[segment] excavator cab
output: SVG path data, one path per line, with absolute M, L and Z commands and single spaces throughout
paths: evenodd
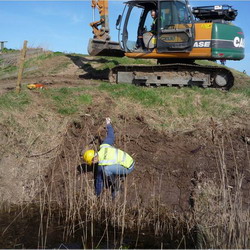
M 93 29 L 94 38 L 89 41 L 88 51 L 90 55 L 115 56 L 124 56 L 124 53 L 149 53 L 153 51 L 157 53 L 178 52 L 189 52 L 192 50 L 194 42 L 194 21 L 192 13 L 187 0 L 160 0 L 156 1 L 146 0 L 132 0 L 125 3 L 126 4 L 122 16 L 119 16 L 117 23 L 117 27 L 119 31 L 119 42 L 111 41 L 109 36 L 108 15 L 108 0 L 100 0 L 98 1 L 92 0 L 92 6 L 94 7 L 98 6 L 101 19 L 90 24 Z M 152 11 L 156 12 L 156 16 L 154 19 L 151 15 Z
M 127 7 L 126 15 L 123 26 L 121 39 L 123 48 L 126 53 L 149 53 L 156 49 L 158 53 L 171 52 L 188 52 L 192 50 L 194 42 L 194 21 L 192 13 L 186 0 L 172 0 L 150 1 L 142 1 L 134 0 L 126 3 Z M 156 11 L 156 18 L 152 18 L 151 15 L 152 11 Z
M 192 10 L 189 6 L 188 0 L 130 0 L 125 3 L 125 7 L 122 15 L 117 20 L 116 26 L 119 31 L 119 42 L 114 42 L 110 41 L 109 33 L 107 8 L 108 0 L 92 0 L 92 7 L 98 6 L 101 19 L 90 24 L 93 28 L 94 38 L 90 40 L 89 47 L 89 55 L 124 56 L 132 58 L 140 58 L 157 59 L 157 65 L 152 66 L 138 65 L 118 65 L 112 69 L 109 75 L 109 81 L 116 83 L 127 83 L 150 86 L 160 86 L 164 85 L 171 86 L 197 86 L 229 89 L 233 86 L 234 80 L 233 74 L 224 67 L 212 66 L 203 66 L 194 64 L 194 60 L 240 60 L 244 58 L 244 34 L 241 28 L 231 24 L 237 15 L 237 11 L 228 5 L 223 5 L 196 7 Z

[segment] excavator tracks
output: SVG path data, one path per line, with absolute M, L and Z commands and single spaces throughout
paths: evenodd
M 109 81 L 112 83 L 127 83 L 139 85 L 150 86 L 177 86 L 181 87 L 188 86 L 197 86 L 207 88 L 207 87 L 218 88 L 228 90 L 233 86 L 234 82 L 234 77 L 232 73 L 224 67 L 210 66 L 203 66 L 194 64 L 190 64 L 174 63 L 175 64 L 155 65 L 151 66 L 139 65 L 122 65 L 114 67 L 111 71 L 109 77 Z

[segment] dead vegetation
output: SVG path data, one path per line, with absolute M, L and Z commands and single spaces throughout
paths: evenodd
M 41 76 L 40 80 L 52 81 L 44 90 L 22 91 L 22 95 L 18 96 L 10 92 L 1 96 L 0 102 L 1 112 L 0 124 L 1 206 L 1 247 L 44 248 L 57 248 L 62 244 L 75 244 L 74 248 L 205 248 L 249 248 L 249 213 L 250 163 L 248 139 L 250 135 L 249 124 L 249 101 L 247 89 L 228 93 L 216 91 L 193 89 L 142 89 L 124 86 L 113 86 L 84 79 L 80 81 L 75 73 L 71 82 L 60 70 L 53 77 L 48 72 L 46 79 Z M 112 117 L 116 134 L 116 146 L 132 154 L 136 160 L 136 169 L 125 181 L 119 197 L 115 202 L 111 200 L 110 193 L 107 188 L 99 200 L 95 197 L 93 187 L 93 172 L 84 165 L 81 156 L 83 150 L 88 147 L 97 148 L 105 133 L 103 129 L 103 120 L 107 115 Z M 46 58 L 47 63 L 56 59 Z M 40 78 L 30 78 L 30 82 Z M 83 173 L 79 174 L 79 165 Z
M 98 136 L 102 136 L 102 131 L 95 128 L 102 128 L 102 120 L 98 113 L 98 108 L 95 114 L 89 113 L 78 120 L 67 124 L 67 128 L 61 135 L 61 142 L 49 160 L 49 165 L 45 165 L 41 159 L 50 155 L 51 151 L 42 152 L 33 155 L 36 159 L 38 189 L 31 203 L 23 200 L 17 211 L 13 221 L 4 221 L 2 230 L 3 236 L 7 236 L 13 240 L 9 242 L 3 240 L 1 244 L 7 246 L 18 236 L 19 242 L 27 248 L 52 248 L 58 246 L 61 242 L 68 243 L 73 242 L 85 248 L 117 248 L 121 247 L 150 248 L 244 248 L 249 246 L 249 206 L 248 202 L 249 174 L 248 170 L 249 164 L 248 146 L 242 142 L 235 146 L 238 137 L 237 130 L 232 134 L 223 135 L 222 131 L 214 130 L 210 136 L 211 144 L 207 140 L 203 142 L 203 147 L 197 147 L 197 134 L 173 137 L 168 134 L 163 135 L 149 128 L 143 120 L 143 116 L 137 117 L 117 117 L 116 123 L 117 133 L 117 146 L 135 154 L 137 164 L 136 171 L 124 181 L 123 188 L 117 200 L 112 200 L 108 188 L 103 194 L 100 200 L 95 197 L 93 187 L 93 172 L 84 165 L 80 157 L 83 147 L 98 147 Z M 27 233 L 11 235 L 14 225 L 24 226 L 28 215 L 33 221 L 30 225 L 26 225 L 26 229 L 33 238 L 27 242 Z M 2 210 L 13 214 L 12 205 L 5 205 Z M 197 173 L 192 180 L 193 171 Z M 191 193 L 193 202 L 189 201 Z M 79 164 L 82 168 L 79 175 Z

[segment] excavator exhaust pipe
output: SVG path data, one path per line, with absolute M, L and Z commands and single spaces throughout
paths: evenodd
M 107 56 L 118 57 L 122 57 L 124 56 L 124 52 L 118 42 L 110 41 L 105 41 L 97 39 L 91 39 L 89 40 L 88 49 L 88 54 L 92 56 Z

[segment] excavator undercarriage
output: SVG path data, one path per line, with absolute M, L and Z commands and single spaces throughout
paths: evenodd
M 230 89 L 234 83 L 234 77 L 230 70 L 225 69 L 227 68 L 212 66 L 203 66 L 192 64 L 188 64 L 176 63 L 174 64 L 149 66 L 141 65 L 131 65 L 117 66 L 111 70 L 109 77 L 109 81 L 112 83 L 127 83 L 139 85 L 150 86 L 177 86 L 181 87 L 188 86 L 197 86 L 206 88 L 208 87 L 225 89 L 226 90 Z
M 116 25 L 120 35 L 120 42 L 114 42 L 110 40 L 108 18 L 108 0 L 92 0 L 92 5 L 93 9 L 97 7 L 100 15 L 100 20 L 90 24 L 93 29 L 94 38 L 89 41 L 88 51 L 91 56 L 110 56 L 119 57 L 126 56 L 132 58 L 157 59 L 159 65 L 120 65 L 113 68 L 110 73 L 109 78 L 110 82 L 115 83 L 126 83 L 149 86 L 194 86 L 218 88 L 228 90 L 234 85 L 234 77 L 231 71 L 222 66 L 206 66 L 194 64 L 195 60 L 210 60 L 214 61 L 219 60 L 223 61 L 230 60 L 242 60 L 244 57 L 244 34 L 240 27 L 230 24 L 237 17 L 237 11 L 228 5 L 196 7 L 191 10 L 188 0 L 129 0 L 124 8 L 123 15 L 118 17 Z M 149 30 L 149 22 L 152 22 L 152 11 L 158 14 L 154 22 L 155 30 Z M 121 21 L 124 20 L 123 26 Z

